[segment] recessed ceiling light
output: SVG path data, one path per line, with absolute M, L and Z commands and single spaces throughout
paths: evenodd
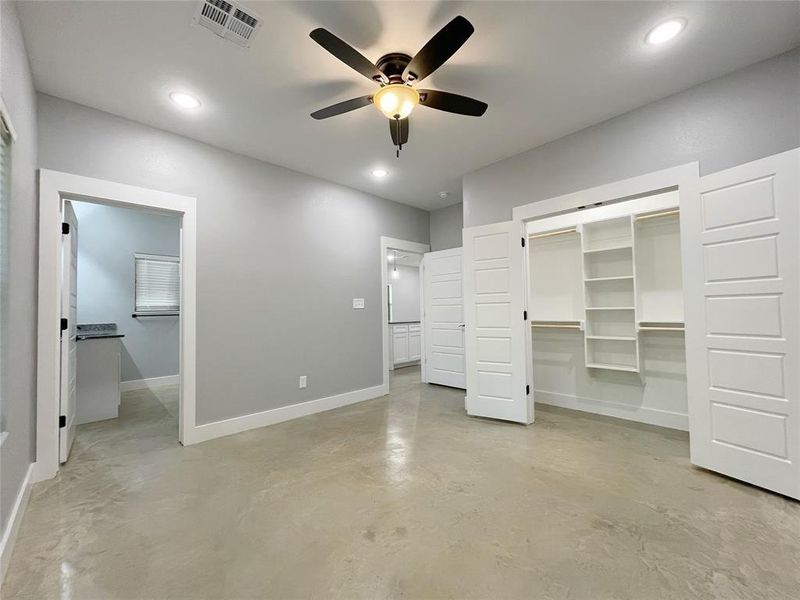
M 665 21 L 659 24 L 649 31 L 645 39 L 646 43 L 653 45 L 658 45 L 666 42 L 677 36 L 686 26 L 686 20 L 682 18 L 676 18 Z
M 189 94 L 181 92 L 173 92 L 169 94 L 169 96 L 173 103 L 184 109 L 195 109 L 200 107 L 201 103 L 197 98 Z
M 385 169 L 378 168 L 373 170 L 372 173 L 373 176 L 380 179 L 385 177 L 388 175 L 388 171 Z
M 441 191 L 439 194 L 440 198 L 444 199 L 448 197 L 449 193 L 445 191 Z

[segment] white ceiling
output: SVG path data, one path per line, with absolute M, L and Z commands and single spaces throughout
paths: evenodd
M 251 48 L 245 51 L 191 24 L 196 2 L 98 2 L 19 2 L 19 8 L 37 90 L 414 206 L 433 209 L 460 201 L 462 174 L 800 45 L 800 4 L 796 2 L 274 2 L 244 2 L 265 20 Z M 461 13 L 475 25 L 475 34 L 447 64 L 424 82 L 424 86 L 477 97 L 490 105 L 481 119 L 452 115 L 420 107 L 412 114 L 410 142 L 396 160 L 386 121 L 372 106 L 318 123 L 308 116 L 315 109 L 373 91 L 376 86 L 332 57 L 307 36 L 314 27 L 326 27 L 374 60 L 391 50 L 414 54 L 444 23 Z M 650 27 L 674 15 L 688 18 L 688 28 L 678 39 L 661 47 L 646 46 L 642 40 Z M 168 92 L 178 89 L 192 92 L 204 102 L 194 114 L 180 113 L 167 99 Z M 391 174 L 378 182 L 369 172 L 380 165 Z

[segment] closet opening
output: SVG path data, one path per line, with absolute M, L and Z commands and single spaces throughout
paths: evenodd
M 609 202 L 527 222 L 528 315 L 531 347 L 533 392 L 536 402 L 688 431 L 688 411 L 678 190 L 668 190 L 628 199 Z

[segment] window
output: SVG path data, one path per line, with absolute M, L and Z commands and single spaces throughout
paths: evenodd
M 135 258 L 135 306 L 134 311 L 137 315 L 152 314 L 178 314 L 180 307 L 180 257 L 143 254 L 136 253 Z

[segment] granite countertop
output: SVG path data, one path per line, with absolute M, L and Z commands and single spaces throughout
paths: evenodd
M 121 338 L 125 335 L 120 333 L 119 334 L 116 323 L 92 323 L 90 324 L 78 324 L 77 329 L 76 338 L 78 341 L 90 339 Z

